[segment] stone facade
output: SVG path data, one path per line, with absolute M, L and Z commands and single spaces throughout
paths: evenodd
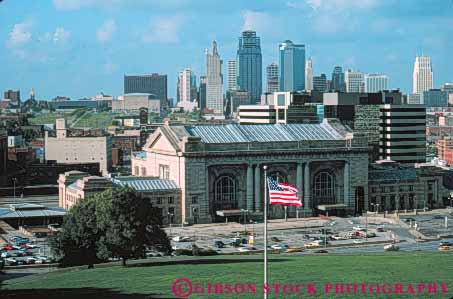
M 141 153 L 132 159 L 133 175 L 140 176 L 144 174 L 176 181 L 182 192 L 182 221 L 190 223 L 206 223 L 226 220 L 219 216 L 219 211 L 235 211 L 246 210 L 255 218 L 262 217 L 264 198 L 264 173 L 263 166 L 267 165 L 267 175 L 297 186 L 303 199 L 303 207 L 299 211 L 292 207 L 288 208 L 288 216 L 311 215 L 321 212 L 322 207 L 336 205 L 336 209 L 330 212 L 340 214 L 353 213 L 366 207 L 368 195 L 368 159 L 369 149 L 365 138 L 358 135 L 353 138 L 348 129 L 336 121 L 331 120 L 318 124 L 245 126 L 238 125 L 216 126 L 163 126 L 150 136 Z M 270 217 L 284 217 L 283 208 L 275 206 L 270 209 Z M 293 132 L 291 136 L 286 138 L 286 130 Z M 324 137 L 329 131 L 334 137 Z M 302 130 L 306 135 L 293 133 Z M 221 132 L 224 136 L 218 136 Z
M 443 208 L 448 204 L 451 187 L 449 183 L 448 177 L 452 177 L 451 172 L 436 166 L 432 165 L 405 166 L 393 161 L 384 160 L 370 165 L 369 178 L 370 211 L 388 212 L 421 209 Z

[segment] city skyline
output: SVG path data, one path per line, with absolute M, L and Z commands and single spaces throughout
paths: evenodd
M 0 5 L 0 25 L 1 51 L 0 90 L 19 89 L 25 95 L 34 87 L 37 99 L 47 99 L 60 95 L 75 99 L 94 95 L 102 91 L 107 94 L 118 95 L 122 94 L 122 78 L 124 74 L 168 74 L 168 95 L 175 98 L 178 71 L 185 67 L 191 67 L 197 76 L 205 75 L 204 50 L 216 39 L 223 61 L 234 59 L 237 48 L 237 38 L 243 30 L 254 29 L 261 38 L 263 58 L 263 67 L 278 60 L 278 44 L 287 39 L 306 45 L 306 56 L 312 57 L 314 65 L 313 75 L 330 74 L 334 65 L 342 65 L 344 70 L 352 68 L 365 73 L 383 73 L 392 78 L 391 88 L 399 88 L 406 93 L 411 93 L 413 63 L 415 56 L 422 53 L 431 57 L 434 74 L 434 88 L 439 88 L 441 84 L 453 81 L 448 70 L 453 68 L 453 62 L 449 59 L 448 50 L 452 48 L 453 23 L 451 19 L 453 9 L 449 1 L 439 1 L 438 5 L 433 5 L 428 1 L 378 1 L 368 0 L 358 5 L 351 1 L 277 1 L 270 3 L 255 1 L 244 3 L 238 2 L 214 5 L 206 1 L 175 0 L 164 2 L 155 0 L 130 3 L 122 0 L 115 1 L 115 7 L 106 5 L 106 1 L 55 0 L 41 3 L 30 3 L 25 9 L 16 1 L 3 1 Z M 198 10 L 205 16 L 201 21 L 197 19 Z M 335 17 L 336 27 L 329 23 L 330 17 Z M 201 26 L 202 23 L 212 23 L 218 26 Z M 133 19 L 126 17 L 131 13 L 138 17 Z M 370 16 L 374 16 L 372 22 L 368 22 Z M 225 63 L 222 72 L 226 74 Z

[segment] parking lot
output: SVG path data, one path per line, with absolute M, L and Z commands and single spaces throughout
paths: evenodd
M 331 250 L 337 247 L 361 248 L 376 244 L 388 243 L 393 241 L 415 243 L 414 237 L 403 228 L 393 219 L 371 216 L 365 217 L 339 218 L 335 217 L 328 219 L 313 218 L 280 220 L 271 220 L 268 224 L 268 246 L 273 249 L 282 250 L 288 248 L 302 248 L 315 251 L 325 247 Z M 246 225 L 237 223 L 229 223 L 227 224 L 197 225 L 185 227 L 167 228 L 167 232 L 174 238 L 172 242 L 173 249 L 191 249 L 193 244 L 200 248 L 216 250 L 219 254 L 225 254 L 237 252 L 246 252 L 248 248 L 260 250 L 264 248 L 263 230 L 265 226 L 261 223 L 250 223 Z M 250 235 L 253 235 L 253 241 L 250 241 Z M 369 235 L 364 234 L 366 229 Z M 217 246 L 221 243 L 225 246 Z M 383 251 L 382 245 L 378 245 Z

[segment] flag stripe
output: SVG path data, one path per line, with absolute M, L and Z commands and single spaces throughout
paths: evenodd
M 268 184 L 270 204 L 277 204 L 289 206 L 302 206 L 302 203 L 300 199 L 297 195 L 298 189 L 292 185 L 286 184 L 281 184 L 272 178 L 268 177 Z

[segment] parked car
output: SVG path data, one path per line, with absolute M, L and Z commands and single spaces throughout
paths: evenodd
M 221 241 L 218 240 L 214 241 L 214 247 L 219 248 L 224 248 L 225 246 L 225 244 Z
M 248 252 L 258 250 L 254 247 L 239 247 L 238 250 L 240 252 Z
M 385 228 L 381 226 L 380 226 L 376 228 L 376 231 L 379 232 L 385 232 Z
M 289 246 L 285 244 L 275 244 L 271 246 L 271 249 L 278 250 L 284 250 L 288 249 Z
M 6 258 L 5 260 L 5 264 L 8 266 L 16 266 L 17 264 L 17 260 L 12 258 Z
M 453 246 L 453 244 L 448 241 L 441 241 L 439 245 L 440 246 Z
M 12 245 L 5 245 L 3 248 L 3 250 L 5 250 L 9 251 L 14 250 L 14 249 Z
M 446 216 L 444 215 L 435 215 L 434 214 L 433 219 L 445 219 Z
M 276 242 L 280 242 L 280 238 L 279 240 L 278 238 L 274 236 L 275 237 L 271 237 L 271 241 Z
M 12 257 L 11 253 L 4 251 L 6 252 L 2 252 L 1 254 L 1 258 L 7 258 Z
M 185 236 L 175 236 L 172 240 L 176 242 L 189 242 L 190 240 L 190 238 Z
M 35 264 L 36 262 L 36 258 L 30 257 L 26 259 L 26 263 L 29 264 Z
M 313 252 L 315 253 L 319 253 L 317 254 L 322 253 L 324 253 L 322 254 L 327 253 L 329 252 L 326 250 L 317 250 L 315 251 Z

